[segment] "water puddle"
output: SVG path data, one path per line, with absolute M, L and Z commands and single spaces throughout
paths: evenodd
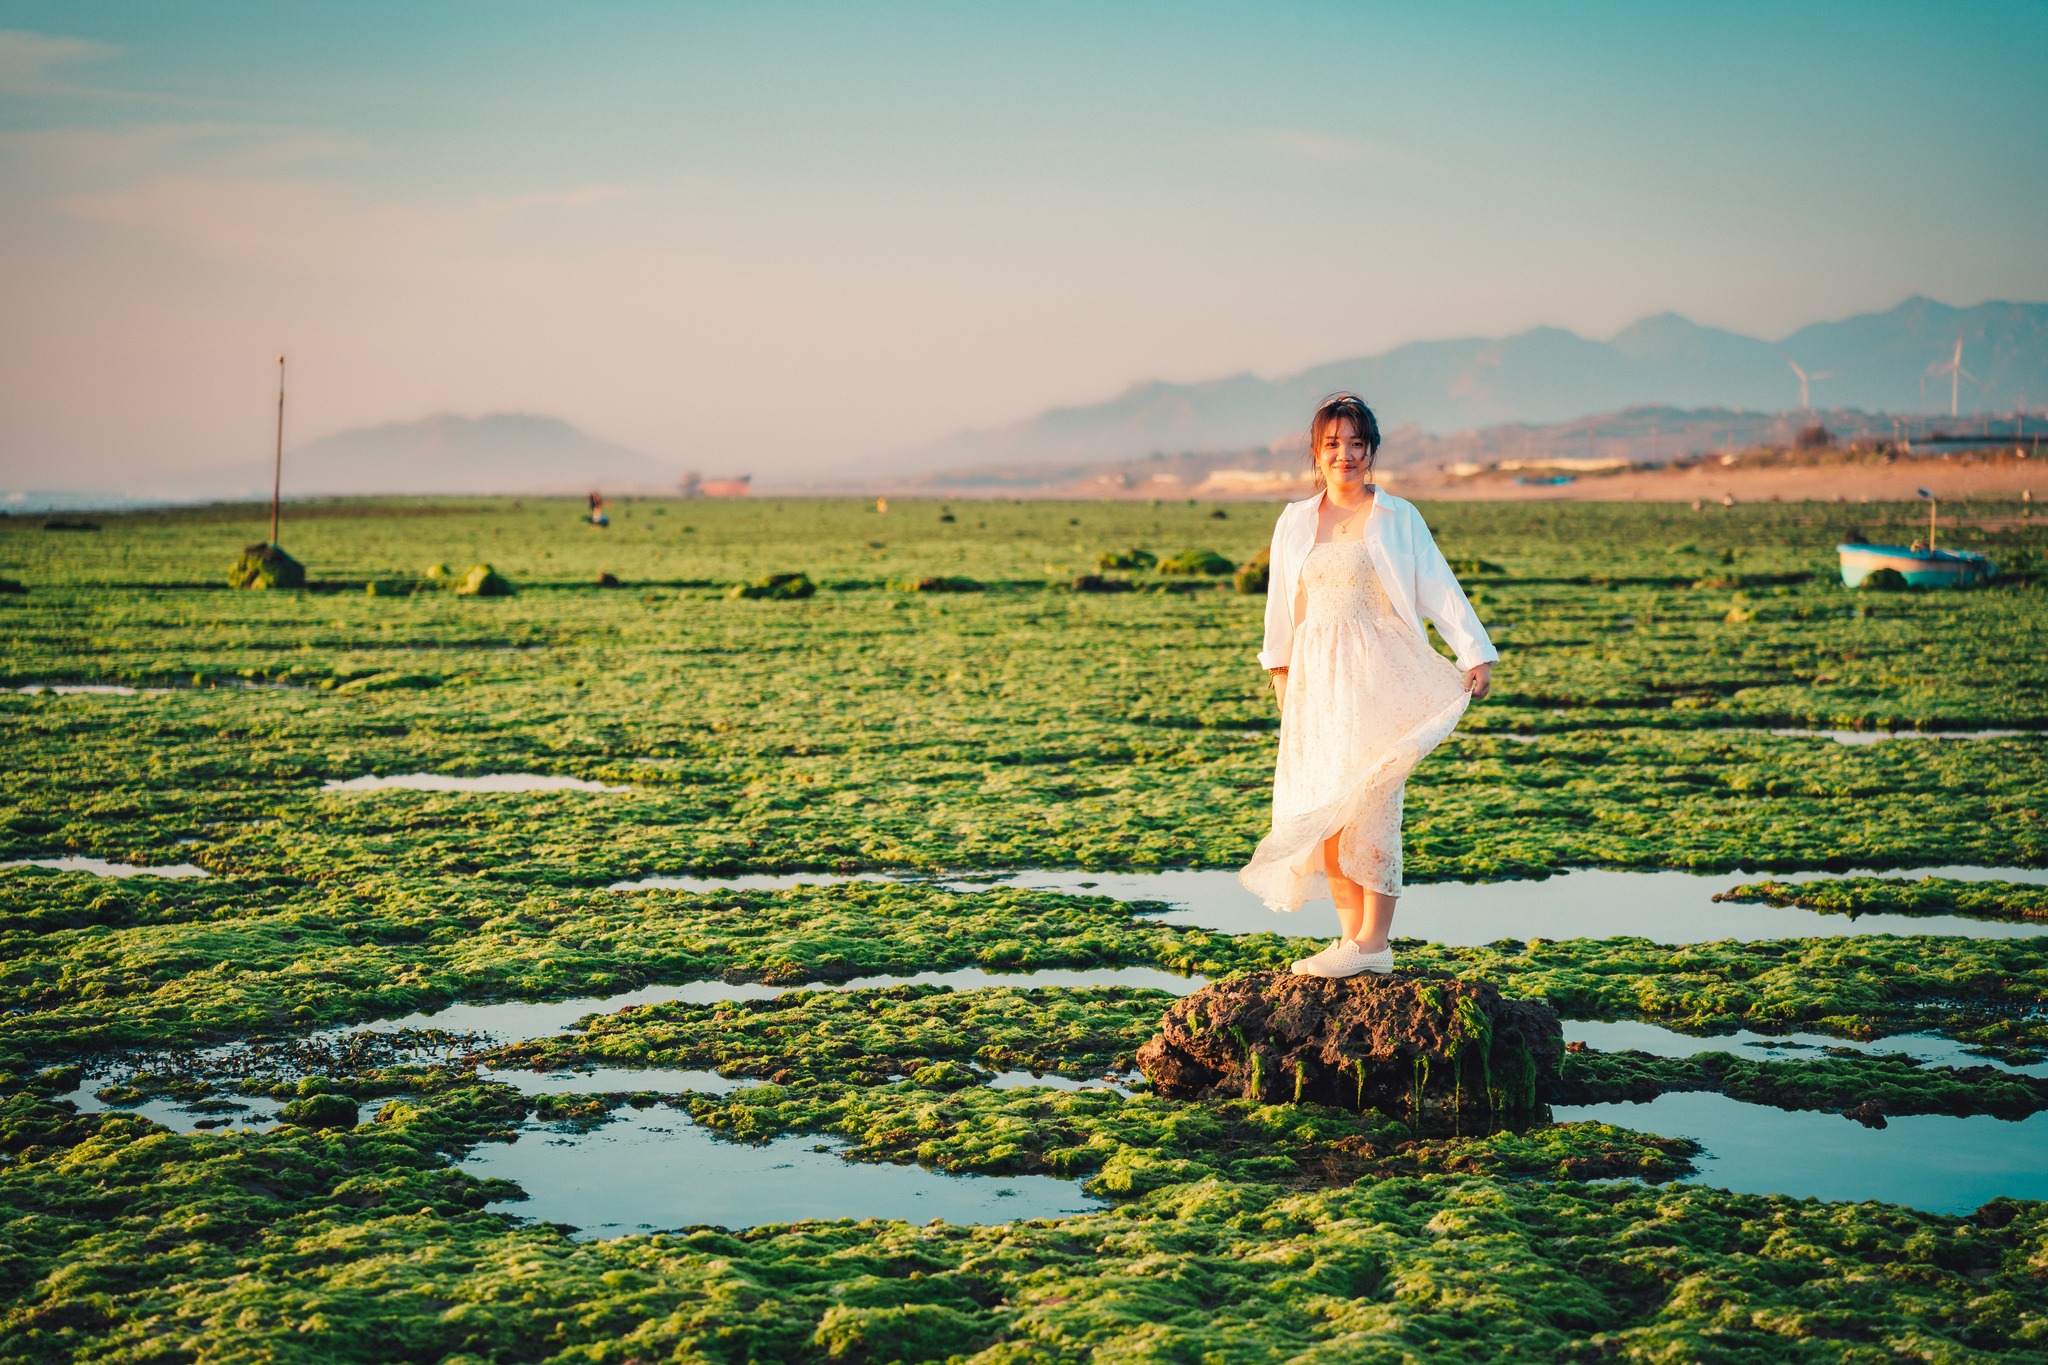
M 796 991 L 846 991 L 929 984 L 963 990 L 1000 986 L 1020 989 L 1109 986 L 1160 990 L 1183 996 L 1208 983 L 1204 976 L 1182 976 L 1152 967 L 1093 969 L 1051 969 L 1018 973 L 1000 973 L 974 968 L 903 975 L 868 976 L 843 981 L 787 985 L 709 981 L 646 987 L 605 997 L 588 997 L 552 1002 L 515 1001 L 453 1004 L 440 1010 L 345 1027 L 313 1035 L 314 1043 L 330 1044 L 364 1032 L 391 1033 L 426 1030 L 479 1036 L 500 1044 L 551 1036 L 565 1031 L 585 1016 L 614 1013 L 629 1007 L 678 1001 L 702 1004 L 733 1000 L 768 999 Z
M 1713 895 L 1766 877 L 1794 883 L 1848 874 L 1809 872 L 1759 874 L 1576 869 L 1541 880 L 1409 884 L 1401 900 L 1395 935 L 1457 946 L 1480 946 L 1501 940 L 1639 937 L 1666 944 L 1882 934 L 1984 938 L 2048 937 L 2048 923 L 1889 914 L 1831 915 L 1796 907 L 1713 901 Z M 1293 915 L 1269 911 L 1225 869 L 1180 869 L 1151 872 L 1024 871 L 946 883 L 959 889 L 996 884 L 1136 901 L 1165 902 L 1173 908 L 1156 916 L 1160 922 L 1229 934 L 1268 932 L 1319 937 L 1334 932 L 1334 915 L 1326 903 Z M 2048 870 L 1944 866 L 1885 872 L 1885 876 L 1911 880 L 1923 876 L 2048 884 Z
M 605 888 L 611 891 L 677 890 L 700 893 L 734 890 L 783 890 L 799 885 L 825 886 L 861 881 L 874 882 L 912 882 L 926 879 L 877 872 L 846 874 L 814 872 L 751 874 L 723 877 L 660 876 L 614 882 Z
M 2041 736 L 2044 732 L 2036 730 L 1992 729 L 1969 731 L 1869 731 L 1814 729 L 1772 729 L 1766 732 L 1776 736 L 1825 738 L 1844 745 L 1865 746 L 1893 739 L 1967 740 Z
M 602 792 L 625 792 L 632 788 L 565 776 L 516 773 L 465 777 L 426 773 L 416 773 L 384 777 L 367 775 L 347 780 L 329 779 L 321 788 L 327 792 L 398 790 L 440 792 L 503 793 L 571 791 Z
M 1699 1172 L 1683 1181 L 1742 1192 L 1841 1201 L 1879 1200 L 1943 1214 L 1966 1214 L 1997 1196 L 2034 1200 L 2048 1198 L 2048 1111 L 2015 1122 L 1987 1116 L 1914 1115 L 1888 1118 L 1886 1129 L 1872 1130 L 1834 1113 L 1784 1110 L 1736 1101 L 1714 1093 L 1671 1093 L 1644 1104 L 1621 1103 L 1555 1107 L 1556 1121 L 1591 1120 L 1702 1142 L 1707 1151 L 1694 1160 Z
M 88 857 L 67 856 L 52 858 L 15 860 L 0 863 L 0 868 L 35 867 L 66 871 L 87 872 L 97 876 L 119 878 L 146 876 L 169 878 L 206 877 L 210 875 L 205 869 L 189 863 L 172 865 L 146 866 L 112 862 Z
M 1654 1024 L 1630 1021 L 1564 1021 L 1564 1039 L 1604 1052 L 1635 1050 L 1662 1057 L 1680 1058 L 1717 1051 L 1765 1060 L 1797 1060 L 1818 1055 L 1827 1049 L 1845 1049 L 1867 1054 L 1900 1054 L 1928 1064 L 1958 1068 L 1988 1065 L 2016 1075 L 2048 1077 L 2048 1063 L 2013 1064 L 1973 1053 L 1967 1044 L 1933 1034 L 1907 1034 L 1866 1041 L 1801 1032 L 1770 1036 L 1747 1030 L 1716 1036 L 1698 1036 L 1680 1033 Z
M 605 1238 L 705 1224 L 735 1229 L 806 1220 L 881 1218 L 921 1224 L 937 1218 L 954 1224 L 996 1223 L 1090 1212 L 1105 1206 L 1080 1192 L 1079 1183 L 1042 1176 L 1004 1177 L 943 1174 L 915 1166 L 853 1162 L 842 1157 L 848 1143 L 814 1136 L 788 1136 L 758 1146 L 721 1140 L 671 1106 L 620 1110 L 610 1121 L 588 1132 L 567 1133 L 534 1122 L 523 1126 L 518 1143 L 482 1145 L 459 1165 L 472 1176 L 513 1180 L 530 1198 L 491 1206 L 494 1211 L 577 1227 L 580 1239 Z
M 114 696 L 163 695 L 173 690 L 164 688 L 137 688 L 132 686 L 103 684 L 49 684 L 35 683 L 15 687 L 14 691 L 27 695 L 107 695 Z
M 544 1072 L 525 1070 L 500 1070 L 479 1066 L 475 1073 L 478 1080 L 506 1084 L 526 1096 L 573 1094 L 628 1094 L 649 1093 L 673 1095 L 689 1092 L 710 1095 L 722 1095 L 762 1083 L 750 1078 L 725 1078 L 714 1071 L 673 1068 L 632 1068 L 600 1067 Z
M 215 1095 L 193 1100 L 153 1098 L 134 1103 L 111 1103 L 100 1099 L 95 1092 L 122 1078 L 100 1077 L 82 1082 L 75 1090 L 58 1098 L 59 1102 L 69 1101 L 81 1113 L 121 1113 L 146 1118 L 174 1132 L 187 1135 L 206 1132 L 229 1132 L 241 1129 L 267 1129 L 276 1123 L 283 1103 L 264 1096 Z M 358 1123 L 369 1123 L 385 1101 L 375 1100 L 358 1106 Z
M 1135 1096 L 1138 1091 L 1126 1084 L 1121 1084 L 1106 1078 L 1093 1078 L 1078 1080 L 1052 1073 L 1041 1074 L 1022 1070 L 1007 1070 L 987 1074 L 989 1088 L 1002 1090 L 1015 1089 L 1042 1088 L 1071 1092 L 1086 1091 L 1108 1091 L 1127 1099 Z

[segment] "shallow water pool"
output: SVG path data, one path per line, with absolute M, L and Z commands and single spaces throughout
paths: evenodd
M 527 1096 L 570 1094 L 650 1093 L 669 1095 L 691 1092 L 720 1096 L 762 1083 L 750 1078 L 726 1078 L 711 1070 L 672 1068 L 627 1068 L 599 1066 L 556 1071 L 500 1070 L 480 1065 L 475 1073 L 477 1080 L 505 1084 Z
M 384 777 L 368 775 L 346 780 L 331 779 L 323 783 L 322 790 L 328 792 L 399 790 L 438 792 L 501 793 L 571 791 L 600 792 L 624 792 L 632 789 L 573 777 L 520 773 L 465 777 L 426 773 L 416 773 Z
M 2013 1064 L 1972 1053 L 1966 1044 L 1933 1034 L 1906 1034 L 1865 1041 L 1801 1032 L 1773 1036 L 1742 1029 L 1726 1035 L 1695 1036 L 1643 1022 L 1564 1020 L 1564 1039 L 1602 1051 L 1636 1050 L 1658 1056 L 1680 1058 L 1716 1051 L 1769 1060 L 1794 1060 L 1832 1048 L 1873 1054 L 1895 1053 L 1936 1065 L 1955 1067 L 1987 1065 L 2016 1074 L 2048 1078 L 2048 1063 Z
M 1683 1181 L 1743 1192 L 1842 1201 L 1880 1200 L 1943 1214 L 1967 1214 L 1999 1195 L 2020 1199 L 2048 1199 L 2048 1111 L 2014 1122 L 1987 1116 L 1914 1115 L 1890 1118 L 1886 1129 L 1874 1130 L 1830 1112 L 1783 1110 L 1737 1101 L 1715 1093 L 1672 1093 L 1642 1104 L 1618 1103 L 1554 1108 L 1556 1121 L 1590 1120 L 1702 1142 L 1707 1150 L 1694 1160 L 1699 1172 Z
M 615 1013 L 627 1007 L 667 1002 L 712 1003 L 730 1000 L 768 999 L 795 991 L 847 991 L 926 983 L 961 990 L 1000 986 L 1022 989 L 1103 986 L 1155 989 L 1183 996 L 1208 983 L 1206 977 L 1177 975 L 1154 967 L 1090 969 L 1050 969 L 1017 973 L 999 973 L 977 968 L 855 978 L 844 981 L 787 985 L 709 981 L 645 987 L 605 997 L 586 997 L 554 1002 L 511 1001 L 452 1005 L 436 1011 L 339 1028 L 314 1035 L 316 1041 L 331 1042 L 355 1033 L 430 1030 L 478 1034 L 501 1043 L 544 1037 L 563 1032 L 584 1016 Z
M 171 878 L 206 877 L 212 875 L 204 869 L 190 863 L 152 866 L 127 864 L 87 857 L 64 856 L 47 858 L 14 860 L 0 863 L 0 868 L 37 867 L 65 871 L 80 871 L 103 877 L 122 878 L 140 876 Z
M 2048 922 L 2009 922 L 1949 916 L 1831 915 L 1795 907 L 1713 901 L 1713 895 L 1766 877 L 1794 882 L 1851 874 L 1801 873 L 1747 874 L 1575 869 L 1540 880 L 1409 884 L 1401 899 L 1395 935 L 1458 946 L 1475 946 L 1502 940 L 1639 937 L 1663 944 L 1885 934 L 2027 939 L 2048 936 Z M 1238 883 L 1234 870 L 1181 869 L 1152 872 L 1026 871 L 948 883 L 957 887 L 994 884 L 1167 903 L 1174 907 L 1156 918 L 1166 923 L 1230 934 L 1265 932 L 1318 937 L 1335 934 L 1335 916 L 1328 902 L 1311 904 L 1294 914 L 1270 911 Z M 1926 876 L 2048 884 L 2048 870 L 2020 868 L 1934 867 L 1884 873 L 1904 880 Z
M 515 1180 L 530 1198 L 491 1205 L 494 1211 L 575 1226 L 580 1238 L 605 1238 L 705 1224 L 737 1229 L 804 1220 L 883 1218 L 922 1224 L 937 1218 L 955 1224 L 996 1223 L 1093 1211 L 1104 1204 L 1082 1193 L 1078 1183 L 1041 1176 L 1008 1177 L 949 1175 L 914 1166 L 855 1162 L 843 1158 L 847 1143 L 809 1135 L 784 1137 L 759 1145 L 723 1141 L 671 1106 L 657 1105 L 644 1110 L 626 1109 L 592 1131 L 571 1133 L 528 1123 L 515 1144 L 486 1143 L 459 1164 L 469 1175 Z

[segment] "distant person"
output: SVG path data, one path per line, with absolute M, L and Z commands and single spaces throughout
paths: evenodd
M 589 509 L 588 516 L 589 523 L 596 527 L 607 527 L 610 519 L 604 510 L 604 504 L 601 494 L 595 490 L 588 494 Z
M 1239 876 L 1272 910 L 1297 911 L 1306 899 L 1329 895 L 1335 902 L 1340 934 L 1326 949 L 1292 964 L 1294 974 L 1335 978 L 1393 970 L 1388 937 L 1402 882 L 1401 818 L 1405 780 L 1425 755 L 1451 733 L 1470 702 L 1487 696 L 1496 650 L 1414 505 L 1369 482 L 1381 439 L 1375 417 L 1361 399 L 1345 392 L 1326 399 L 1311 419 L 1310 450 L 1319 492 L 1282 510 L 1273 533 L 1261 665 L 1268 670 L 1282 711 L 1270 831 Z M 1458 656 L 1455 667 L 1428 644 L 1425 622 L 1433 623 Z

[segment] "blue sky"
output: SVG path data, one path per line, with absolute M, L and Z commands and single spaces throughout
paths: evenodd
M 1291 370 L 1412 340 L 1560 325 L 1598 336 L 1662 309 L 1766 337 L 1924 292 L 1952 303 L 2048 296 L 2048 115 L 2037 75 L 2048 52 L 2048 4 L 863 5 L 620 3 L 0 3 L 0 341 L 12 380 L 0 395 L 0 476 L 17 485 L 218 465 L 262 452 L 270 357 L 294 354 L 296 436 L 441 411 L 546 411 L 681 466 L 798 472 L 1113 394 L 1135 381 Z M 778 408 L 799 397 L 834 414 L 830 431 L 793 438 Z

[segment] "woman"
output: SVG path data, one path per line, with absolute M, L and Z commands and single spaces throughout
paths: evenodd
M 1326 949 L 1292 964 L 1293 973 L 1333 978 L 1393 970 L 1388 936 L 1401 884 L 1401 811 L 1405 779 L 1425 755 L 1452 731 L 1469 702 L 1487 695 L 1496 651 L 1415 507 L 1369 482 L 1380 438 L 1375 416 L 1359 397 L 1345 392 L 1325 400 L 1311 422 L 1310 451 L 1320 492 L 1282 510 L 1272 538 L 1262 666 L 1269 671 L 1282 710 L 1271 828 L 1239 878 L 1273 910 L 1297 911 L 1305 899 L 1328 893 L 1336 904 L 1341 934 Z M 1458 656 L 1455 667 L 1428 645 L 1424 621 L 1433 623 Z

